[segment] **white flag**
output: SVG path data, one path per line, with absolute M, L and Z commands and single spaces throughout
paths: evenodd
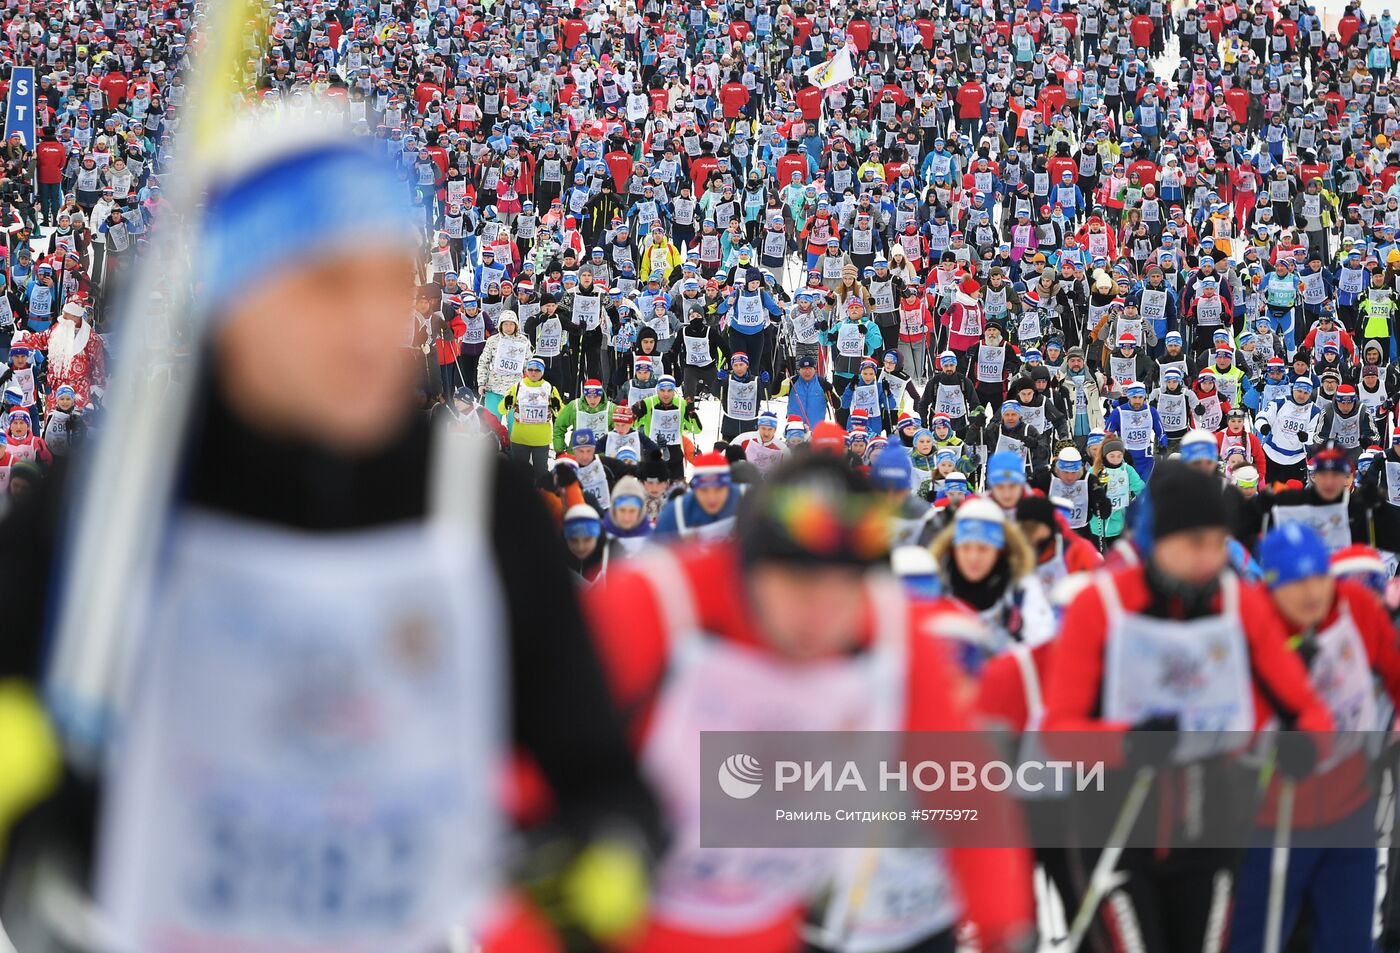
M 806 74 L 809 82 L 824 90 L 849 82 L 854 77 L 854 71 L 851 52 L 849 46 L 844 46 L 832 57 L 823 63 L 810 67 Z

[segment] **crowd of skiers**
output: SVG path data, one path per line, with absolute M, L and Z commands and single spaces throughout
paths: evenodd
M 889 565 L 916 603 L 933 607 L 978 698 L 967 724 L 1121 731 L 1127 766 L 1163 768 L 1140 822 L 1171 830 L 1193 822 L 1172 788 L 1212 759 L 1167 771 L 1170 747 L 1151 732 L 1205 728 L 1386 731 L 1400 676 L 1395 627 L 1381 600 L 1400 551 L 1400 359 L 1394 303 L 1400 284 L 1396 23 L 1349 8 L 1333 23 L 1302 3 L 1089 4 L 1010 5 L 626 7 L 593 9 L 539 37 L 556 79 L 419 87 L 425 215 L 433 224 L 420 327 L 434 346 L 425 369 L 442 408 L 528 464 L 555 508 L 625 710 L 649 712 L 695 690 L 662 643 L 697 624 L 722 646 L 762 644 L 779 656 L 763 715 L 745 720 L 743 659 L 695 675 L 735 711 L 689 724 L 714 729 L 860 724 L 834 695 L 814 705 L 796 660 L 834 652 L 830 621 L 859 612 L 828 591 L 861 587 L 828 567 Z M 1282 874 L 1263 848 L 1125 851 L 1106 899 L 1087 875 L 1096 854 L 1036 852 L 1070 918 L 1087 903 L 1092 949 L 1277 949 L 1266 921 L 1282 906 L 1282 937 L 1300 949 L 1370 949 L 1378 894 L 1375 850 L 1330 846 L 1325 832 L 1370 825 L 1378 792 L 1353 785 L 1363 760 L 1310 753 L 1281 759 L 1267 802 L 1285 785 L 1311 801 L 1284 823 L 1269 806 L 1257 819 L 1259 845 L 1282 823 L 1320 836 L 1293 850 Z M 952 950 L 958 923 L 976 922 L 986 945 L 1024 943 L 1035 921 L 1025 869 L 987 893 L 986 873 L 884 858 L 857 888 L 842 874 L 826 907 L 755 854 L 712 870 L 685 826 L 663 864 L 647 948 L 787 949 L 805 909 L 815 949 Z M 889 554 L 855 556 L 860 524 L 802 487 L 837 475 L 887 529 Z M 1202 670 L 1196 701 L 1182 699 L 1154 663 Z M 676 724 L 640 722 L 644 754 L 678 737 Z M 826 519 L 840 555 L 815 558 L 810 540 Z M 928 881 L 955 884 L 964 906 L 932 900 Z M 470 101 L 468 122 L 437 133 L 430 126 Z M 1386 916 L 1383 948 L 1400 949 L 1400 933 Z M 1125 644 L 1156 660 L 1125 667 Z M 685 791 L 673 819 L 694 817 Z
M 505 632 L 515 746 L 509 822 L 558 835 L 469 930 L 482 949 L 883 953 L 1024 952 L 1063 929 L 1095 951 L 1400 950 L 1400 902 L 1376 864 L 1398 760 L 1386 741 L 1400 687 L 1395 570 L 1400 547 L 1400 29 L 1351 5 L 1335 21 L 1297 0 L 856 2 L 585 0 L 577 4 L 279 0 L 258 30 L 247 95 L 285 116 L 331 113 L 360 152 L 300 144 L 280 166 L 247 142 L 250 183 L 214 188 L 208 215 L 236 236 L 199 275 L 219 332 L 189 348 L 220 385 L 196 390 L 197 431 L 170 497 L 261 529 L 203 538 L 167 571 L 211 605 L 267 586 L 271 610 L 325 596 L 316 625 L 362 634 L 389 595 L 473 586 L 467 605 L 444 598 L 445 625 Z M 295 771 L 239 762 L 186 709 L 197 685 L 257 723 L 255 699 L 198 665 L 134 702 L 165 744 L 141 748 L 139 784 L 116 758 L 100 825 L 91 776 L 26 785 L 4 745 L 43 734 L 0 680 L 1 833 L 16 832 L 0 871 L 0 922 L 63 951 L 110 949 L 42 903 L 50 860 L 144 949 L 435 949 L 450 924 L 424 942 L 462 872 L 427 846 L 484 846 L 423 786 L 387 792 L 356 774 L 385 816 L 347 818 L 340 789 L 309 813 L 339 838 L 226 795 L 251 776 L 304 808 Z M 11 62 L 36 67 L 36 144 L 3 146 L 5 413 L 0 473 L 11 497 L 44 496 L 43 516 L 15 513 L 26 592 L 54 593 L 57 506 L 39 483 L 104 399 L 109 302 L 161 207 L 195 5 L 69 1 L 41 13 L 20 5 L 3 14 Z M 1100 872 L 1104 844 L 993 850 L 965 843 L 849 853 L 706 847 L 701 837 L 700 731 L 954 729 L 1102 733 L 1139 837 Z M 379 553 L 383 525 L 438 519 L 443 498 L 428 425 L 482 435 L 503 455 L 478 573 L 437 549 L 420 579 L 417 544 Z M 317 760 L 369 727 L 338 735 L 356 679 L 295 640 L 297 698 L 278 707 Z M 373 357 L 286 328 L 364 312 L 404 257 L 414 271 L 409 329 Z M 393 395 L 379 360 L 414 377 L 419 406 L 406 437 L 381 408 L 377 445 L 324 396 Z M 1211 731 L 1261 735 L 1276 727 L 1290 738 L 1241 804 L 1234 752 L 1184 739 Z M 0 643 L 0 675 L 40 682 L 52 618 L 25 609 L 21 634 Z M 218 823 L 166 850 L 160 828 L 185 833 L 182 786 L 207 784 Z M 394 670 L 419 675 L 435 629 L 416 617 L 393 631 Z M 1200 839 L 1201 815 L 1242 818 L 1248 847 Z M 435 702 L 416 739 L 447 738 L 439 686 L 393 696 Z M 436 750 L 404 775 L 481 781 Z M 196 890 L 169 874 L 176 856 L 216 869 Z M 296 259 L 342 261 L 287 290 Z M 399 813 L 431 815 L 411 843 L 392 826 Z M 413 248 L 403 250 L 395 202 L 410 209 Z M 87 869 L 97 840 L 107 879 Z
M 88 434 L 106 390 L 106 337 L 111 330 L 108 309 L 163 206 L 161 175 L 169 165 L 173 128 L 168 111 L 185 93 L 177 67 L 184 57 L 192 10 L 189 4 L 90 3 L 70 1 L 43 10 L 9 10 L 0 24 L 7 53 L 0 75 L 0 95 L 9 103 L 0 182 L 0 401 L 0 501 L 32 489 L 53 461 Z

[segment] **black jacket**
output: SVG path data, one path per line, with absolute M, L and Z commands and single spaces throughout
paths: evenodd
M 540 767 L 558 805 L 552 823 L 580 841 L 605 827 L 620 824 L 654 844 L 660 839 L 657 809 L 638 774 L 586 630 L 561 537 L 526 473 L 502 460 L 493 484 L 491 547 L 502 584 L 509 639 L 511 727 L 514 742 Z M 419 520 L 425 513 L 430 434 L 427 416 L 414 412 L 389 445 L 364 457 L 352 458 L 254 433 L 211 396 L 196 413 L 183 490 L 185 500 L 244 519 L 326 535 Z M 9 578 L 10 591 L 38 595 L 8 617 L 0 648 L 0 675 L 37 680 L 41 669 L 41 637 L 50 621 L 42 596 L 49 591 L 60 522 L 67 503 L 62 466 L 24 503 L 13 508 L 0 523 L 0 547 L 37 556 L 16 561 Z M 73 854 L 79 871 L 90 870 L 100 787 L 68 775 L 57 794 L 15 827 L 8 857 L 13 862 L 40 844 Z M 0 896 L 4 895 L 6 870 L 0 866 Z

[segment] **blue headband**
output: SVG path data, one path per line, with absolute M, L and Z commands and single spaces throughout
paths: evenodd
M 217 188 L 208 201 L 205 219 L 202 279 L 204 308 L 211 312 L 221 310 L 230 299 L 266 274 L 366 242 L 378 247 L 400 243 L 406 251 L 415 245 L 414 220 L 406 186 L 395 177 L 390 166 L 354 141 L 343 141 L 316 145 L 253 171 L 250 175 Z
M 601 530 L 601 523 L 599 519 L 593 518 L 569 520 L 565 522 L 563 530 L 566 539 L 576 539 L 600 536 Z
M 707 487 L 729 487 L 732 483 L 732 478 L 730 473 L 727 469 L 722 472 L 696 472 L 690 479 L 689 484 L 692 488 Z
M 1006 484 L 1020 484 L 1024 485 L 1026 481 L 1023 469 L 998 469 L 987 472 L 987 486 Z
M 1202 442 L 1181 445 L 1180 450 L 1181 459 L 1186 462 L 1210 461 L 1215 462 L 1218 458 L 1218 450 L 1214 444 Z
M 999 549 L 1005 544 L 1005 529 L 1003 524 L 981 519 L 964 519 L 955 521 L 954 528 L 954 544 L 958 545 L 970 542 L 986 544 Z

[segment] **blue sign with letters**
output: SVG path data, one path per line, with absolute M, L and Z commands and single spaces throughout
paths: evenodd
M 6 140 L 17 132 L 21 135 L 26 148 L 33 149 L 35 145 L 35 71 L 33 67 L 15 67 L 12 72 L 10 88 L 6 106 L 5 133 Z

